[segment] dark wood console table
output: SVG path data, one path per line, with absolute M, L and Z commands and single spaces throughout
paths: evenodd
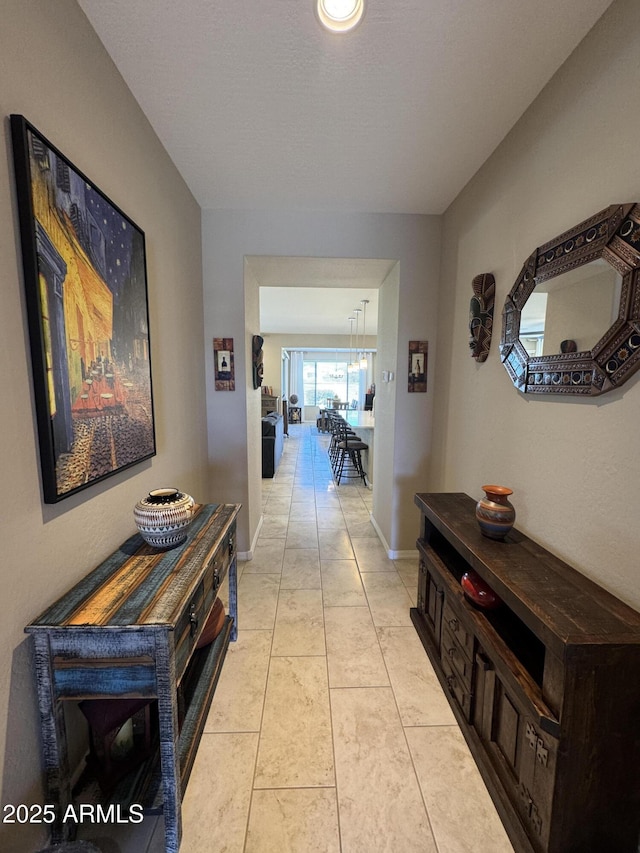
M 51 829 L 54 843 L 69 838 L 72 825 L 61 820 L 72 797 L 62 702 L 66 700 L 118 698 L 148 698 L 157 700 L 158 745 L 149 759 L 132 774 L 113 796 L 123 805 L 139 804 L 152 811 L 164 811 L 166 853 L 178 852 L 181 836 L 181 802 L 230 639 L 235 639 L 237 628 L 237 598 L 235 532 L 239 505 L 198 505 L 185 544 L 162 553 L 146 545 L 138 533 L 24 629 L 34 637 L 36 672 L 48 801 L 55 804 L 57 820 Z M 227 572 L 229 577 L 229 610 L 223 629 L 211 645 L 196 650 L 196 645 Z M 178 690 L 182 700 L 179 716 Z
M 302 415 L 301 417 L 302 408 L 298 406 L 289 406 L 288 411 L 288 419 L 289 423 L 294 424 L 300 424 L 302 421 Z
M 475 518 L 475 501 L 464 494 L 416 494 L 415 501 L 422 514 L 418 545 L 420 565 L 417 608 L 411 610 L 412 620 L 433 665 L 517 853 L 637 853 L 640 828 L 640 614 L 514 529 L 502 542 L 482 537 Z M 464 596 L 459 580 L 471 568 L 503 599 L 496 610 L 479 609 Z

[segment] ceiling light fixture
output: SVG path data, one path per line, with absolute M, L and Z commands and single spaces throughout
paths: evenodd
M 367 355 L 365 349 L 366 341 L 365 343 L 366 329 L 366 306 L 370 301 L 367 299 L 363 299 L 360 303 L 364 305 L 363 312 L 363 328 L 362 351 L 362 356 L 360 362 L 360 369 L 367 369 Z
M 353 29 L 361 21 L 364 11 L 364 0 L 314 0 L 317 16 L 321 24 L 330 31 L 338 33 L 344 33 Z
M 348 368 L 352 367 L 354 363 L 353 352 L 352 353 L 353 347 L 353 324 L 355 321 L 355 317 L 351 316 L 347 319 L 350 324 L 350 334 L 349 355 L 349 359 Z
M 359 315 L 363 309 L 358 308 L 354 308 L 353 312 L 356 316 L 356 332 L 354 358 L 353 367 L 357 369 L 359 366 L 358 335 L 359 335 Z

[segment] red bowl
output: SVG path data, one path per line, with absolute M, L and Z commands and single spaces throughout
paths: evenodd
M 463 575 L 461 581 L 461 585 L 465 594 L 473 603 L 482 608 L 487 609 L 494 609 L 498 607 L 502 604 L 501 600 L 495 593 L 475 571 L 470 570 Z
M 210 614 L 195 648 L 199 649 L 213 642 L 223 628 L 225 619 L 225 609 L 220 599 L 216 598 Z

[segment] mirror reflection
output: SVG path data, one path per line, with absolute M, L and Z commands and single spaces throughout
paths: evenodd
M 614 321 L 618 313 L 622 283 L 622 276 L 601 257 L 589 263 L 538 284 L 522 309 L 519 335 L 521 343 L 530 357 L 551 355 L 577 351 L 590 351 L 600 339 L 603 333 Z

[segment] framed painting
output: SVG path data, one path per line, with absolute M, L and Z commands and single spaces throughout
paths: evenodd
M 152 391 L 144 232 L 21 115 L 11 115 L 11 125 L 24 277 L 44 501 L 53 504 L 156 454 Z
M 428 348 L 428 341 L 409 341 L 409 348 L 408 379 L 408 392 L 427 392 L 427 386 Z
M 234 357 L 234 353 L 233 338 L 213 338 L 214 352 L 215 391 L 235 391 Z

